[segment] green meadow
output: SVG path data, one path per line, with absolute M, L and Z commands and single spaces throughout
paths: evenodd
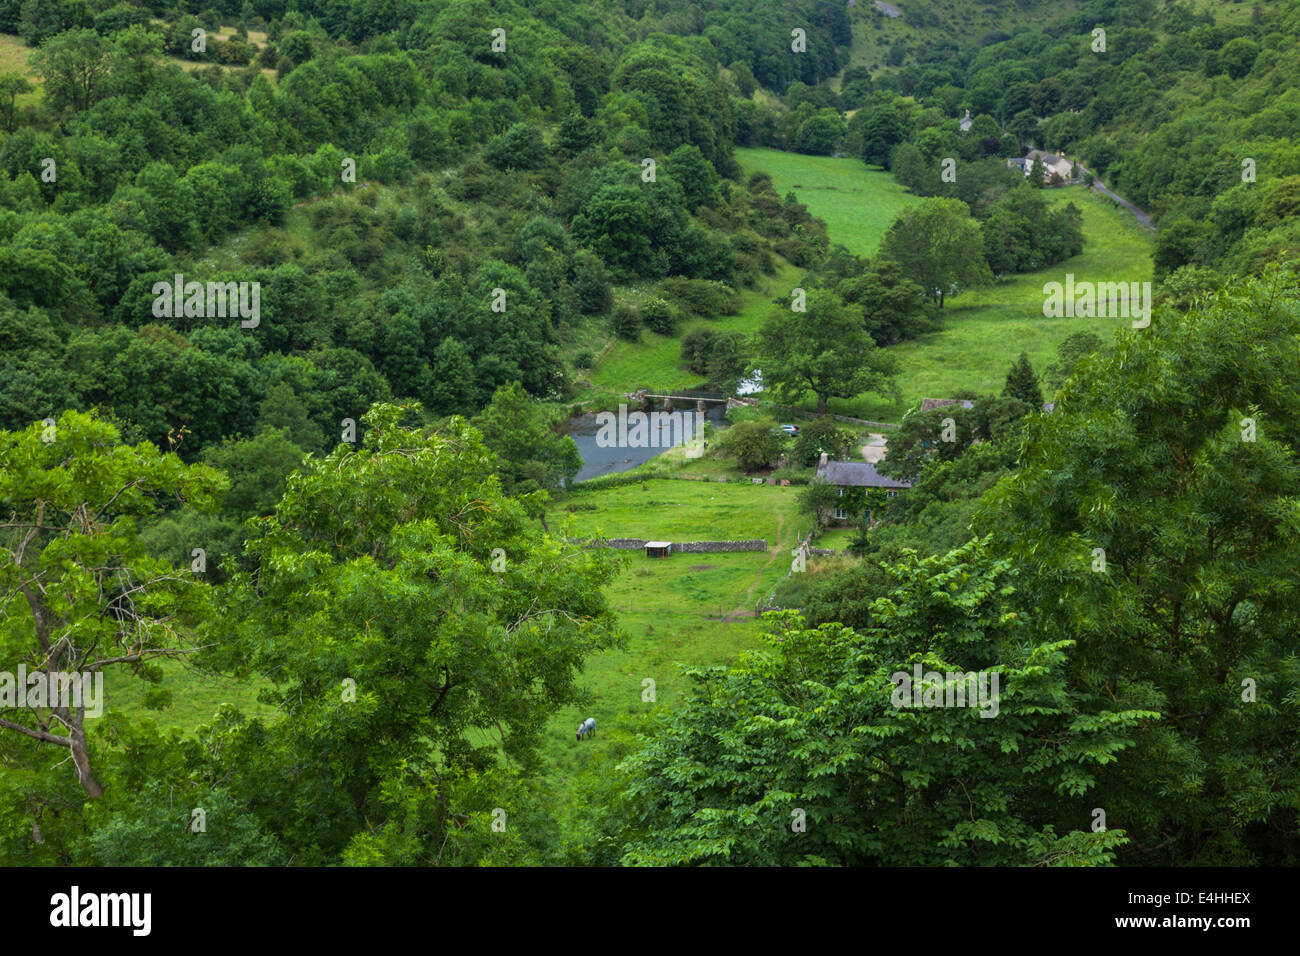
M 632 727 L 654 706 L 674 706 L 688 687 L 680 667 L 727 663 L 743 650 L 758 648 L 761 623 L 753 609 L 790 570 L 791 554 L 800 533 L 808 531 L 808 519 L 797 514 L 797 488 L 729 482 L 653 479 L 644 482 L 577 494 L 554 505 L 547 522 L 554 530 L 563 514 L 573 516 L 568 534 L 580 537 L 629 537 L 671 540 L 732 540 L 763 537 L 769 547 L 764 552 L 676 553 L 665 559 L 647 558 L 641 550 L 618 551 L 620 571 L 605 593 L 627 636 L 626 647 L 603 652 L 590 658 L 580 683 L 591 696 L 590 706 L 563 708 L 551 720 L 547 755 L 556 780 L 598 756 L 604 745 L 601 732 L 622 725 Z M 598 737 L 577 747 L 572 733 L 585 716 L 597 717 Z M 654 681 L 654 704 L 642 699 L 646 679 Z
M 921 198 L 908 193 L 889 173 L 869 168 L 858 159 L 806 155 L 763 148 L 737 148 L 734 155 L 747 176 L 758 170 L 770 173 L 775 190 L 783 197 L 790 192 L 816 216 L 826 222 L 832 244 L 840 243 L 859 256 L 874 256 L 886 230 L 902 209 L 921 202 Z
M 227 703 L 235 705 L 247 715 L 268 718 L 274 717 L 275 709 L 258 701 L 258 695 L 268 684 L 258 676 L 240 679 L 200 671 L 181 658 L 162 661 L 163 682 L 154 686 L 122 669 L 110 668 L 105 671 L 105 711 L 110 706 L 117 712 L 129 712 L 139 717 L 150 717 L 163 729 L 189 730 L 211 722 L 220 707 Z
M 1000 393 L 1007 370 L 1023 350 L 1039 372 L 1056 358 L 1056 346 L 1072 333 L 1088 329 L 1106 339 L 1130 321 L 1122 318 L 1046 318 L 1042 313 L 1044 284 L 1074 273 L 1078 281 L 1143 281 L 1151 279 L 1154 240 L 1127 211 L 1084 187 L 1067 187 L 1046 193 L 1055 202 L 1073 202 L 1083 211 L 1084 252 L 1065 262 L 948 298 L 939 331 L 890 347 L 901 363 L 899 401 L 871 394 L 830 402 L 832 412 L 883 421 L 897 421 L 924 397 L 946 397 L 956 389 Z M 770 172 L 780 194 L 792 190 L 813 214 L 827 221 L 832 243 L 841 243 L 859 255 L 874 255 L 885 230 L 902 208 L 922 200 L 905 192 L 888 173 L 873 171 L 855 159 L 808 156 L 765 149 L 737 149 L 737 157 L 747 174 L 758 168 Z M 809 397 L 802 406 L 811 411 L 816 403 Z
M 590 398 L 593 391 L 627 393 L 644 386 L 659 389 L 685 389 L 700 384 L 700 377 L 681 366 L 681 339 L 692 329 L 702 325 L 719 330 L 732 330 L 750 334 L 756 331 L 772 307 L 774 297 L 787 294 L 803 272 L 777 256 L 778 269 L 774 275 L 766 278 L 758 289 L 741 290 L 739 314 L 683 322 L 672 337 L 661 335 L 642 329 L 639 340 L 632 342 L 612 337 L 605 329 L 598 356 L 597 367 L 585 376 L 594 388 L 580 394 L 580 400 Z
M 1107 340 L 1132 321 L 1124 318 L 1050 318 L 1043 316 L 1044 285 L 1050 281 L 1064 282 L 1067 273 L 1073 273 L 1077 281 L 1145 281 L 1151 279 L 1154 238 L 1137 224 L 1132 214 L 1084 187 L 1068 187 L 1048 193 L 1056 202 L 1073 202 L 1082 210 L 1085 248 L 1079 255 L 1056 265 L 1002 280 L 989 287 L 964 292 L 947 300 L 940 330 L 890 347 L 900 362 L 901 402 L 866 394 L 850 400 L 831 400 L 831 411 L 876 420 L 897 421 L 924 397 L 942 398 L 959 389 L 998 394 L 1004 386 L 1007 370 L 1023 350 L 1039 373 L 1056 358 L 1057 345 L 1074 332 L 1090 331 Z M 816 407 L 810 399 L 804 407 Z

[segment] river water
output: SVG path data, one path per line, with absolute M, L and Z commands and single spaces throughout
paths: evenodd
M 574 439 L 584 463 L 574 480 L 581 481 L 607 474 L 616 473 L 630 470 L 662 453 L 665 449 L 661 447 L 600 447 L 597 443 L 598 426 L 595 415 L 591 414 L 571 419 L 567 433 Z M 711 402 L 706 405 L 706 417 L 713 428 L 727 427 L 728 423 L 725 418 L 725 405 L 719 402 Z M 689 407 L 690 413 L 694 414 L 694 407 Z

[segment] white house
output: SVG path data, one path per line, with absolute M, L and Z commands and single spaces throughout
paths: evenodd
M 1054 176 L 1059 176 L 1060 182 L 1071 182 L 1073 173 L 1073 162 L 1063 156 L 1062 151 L 1050 153 L 1032 148 L 1022 159 L 1009 159 L 1007 163 L 1008 167 L 1016 167 L 1021 169 L 1027 178 L 1036 167 L 1045 183 L 1051 183 Z

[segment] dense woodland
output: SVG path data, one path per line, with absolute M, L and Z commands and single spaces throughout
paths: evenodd
M 0 714 L 0 861 L 18 864 L 208 865 L 547 864 L 1149 865 L 1294 863 L 1300 854 L 1300 764 L 1296 755 L 1300 449 L 1300 0 L 1264 4 L 1226 24 L 1189 2 L 1090 0 L 1005 32 L 893 47 L 879 67 L 849 65 L 854 32 L 874 27 L 837 0 L 356 0 L 214 0 L 210 3 L 0 0 L 0 33 L 29 52 L 34 75 L 0 71 L 0 669 L 98 669 L 149 685 L 141 709 Z M 661 334 L 722 314 L 792 265 L 807 303 L 795 313 L 783 288 L 755 336 L 695 326 L 682 342 L 681 365 L 710 387 L 730 388 L 759 366 L 773 398 L 816 402 L 896 389 L 895 347 L 945 323 L 947 296 L 1068 260 L 1084 248 L 1080 211 L 1004 162 L 1032 147 L 1062 151 L 1154 217 L 1157 313 L 1148 329 L 1070 337 L 1040 378 L 1022 359 L 1001 394 L 905 418 L 880 469 L 913 482 L 859 542 L 853 569 L 788 582 L 765 649 L 695 673 L 690 698 L 617 738 L 615 759 L 556 798 L 538 772 L 545 720 L 577 699 L 584 660 L 621 642 L 619 621 L 601 589 L 618 573 L 610 555 L 567 538 L 551 509 L 582 464 L 562 426 L 596 342 Z M 754 144 L 884 167 L 922 201 L 899 214 L 871 259 L 855 255 L 765 173 L 742 174 L 733 150 Z M 189 668 L 258 682 L 271 719 L 228 706 L 195 732 L 160 731 L 149 712 L 169 698 L 161 660 L 184 657 Z M 889 673 L 913 657 L 941 670 L 1001 668 L 1007 689 L 997 721 L 960 710 L 892 708 Z M 260 322 L 157 312 L 155 284 L 191 280 L 260 284 Z M 803 468 L 852 439 L 827 418 L 793 446 Z M 772 428 L 739 422 L 721 447 L 769 465 Z M 983 2 L 1009 24 L 1045 3 Z M 207 808 L 204 840 L 186 829 L 190 806 Z M 205 541 L 208 569 L 188 574 L 192 542 Z M 789 829 L 791 807 L 807 809 L 807 832 Z M 924 23 L 931 5 L 910 0 L 904 15 Z M 491 812 L 506 805 L 514 824 L 499 833 Z M 1106 55 L 1093 51 L 1095 25 L 1106 24 Z M 1089 826 L 1096 806 L 1123 824 Z M 809 485 L 810 514 L 832 505 Z

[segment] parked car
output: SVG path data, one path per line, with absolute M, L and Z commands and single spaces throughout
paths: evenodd
M 783 424 L 779 427 L 792 436 L 797 436 L 800 430 L 798 426 L 793 424 Z

